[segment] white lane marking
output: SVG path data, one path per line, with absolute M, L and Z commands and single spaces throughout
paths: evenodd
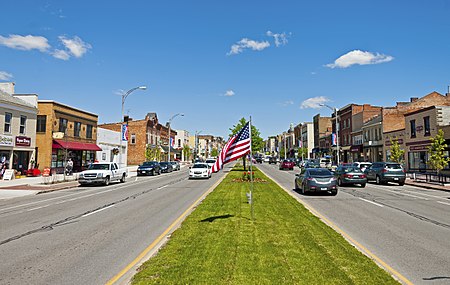
M 84 215 L 81 217 L 86 217 L 100 212 L 109 208 L 113 207 L 115 205 L 111 205 L 107 207 L 106 207 L 90 213 Z
M 387 192 L 388 192 L 400 195 L 413 197 L 416 198 L 425 200 L 429 200 L 426 198 L 425 198 L 409 194 L 404 193 L 399 191 L 396 191 L 385 189 L 385 187 L 379 187 L 371 185 L 374 187 L 374 188 L 386 191 Z M 414 192 L 412 193 L 419 194 L 415 192 Z M 407 190 L 402 190 L 405 191 Z
M 439 201 L 435 201 L 438 203 L 445 204 L 445 205 L 449 205 L 450 207 L 450 203 L 443 202 Z
M 384 207 L 384 206 L 375 202 L 367 200 L 363 198 L 359 198 L 359 199 L 364 201 L 375 205 L 380 207 Z
M 43 205 L 45 206 L 39 206 L 41 207 L 32 208 L 25 211 L 27 212 L 40 209 L 44 208 L 50 205 Z
M 165 188 L 169 186 L 170 185 L 163 185 L 165 186 L 158 187 L 157 190 Z
M 438 196 L 431 195 L 423 193 L 417 192 L 406 190 L 404 191 L 416 194 L 425 196 L 434 198 L 438 199 L 442 199 L 447 200 L 447 198 Z

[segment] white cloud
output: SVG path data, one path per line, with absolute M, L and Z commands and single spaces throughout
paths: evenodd
M 232 90 L 227 90 L 224 95 L 224 96 L 229 97 L 236 95 L 234 94 L 236 93 Z
M 56 58 L 64 60 L 68 60 L 70 58 L 70 54 L 67 51 L 55 49 L 53 53 L 51 54 Z
M 334 63 L 329 64 L 325 65 L 330 68 L 346 68 L 356 64 L 360 65 L 364 65 L 377 64 L 392 61 L 394 57 L 387 55 L 358 50 L 354 50 L 347 53 L 336 59 Z
M 287 39 L 290 35 L 290 34 L 288 35 L 284 32 L 280 34 L 278 33 L 274 33 L 270 31 L 268 31 L 267 30 L 266 35 L 274 38 L 275 42 L 275 46 L 277 47 L 286 45 L 288 43 L 288 39 Z
M 323 96 L 317 96 L 319 97 L 315 97 L 309 98 L 302 102 L 302 103 L 300 106 L 301 109 L 310 108 L 319 109 L 317 108 L 322 108 L 321 104 L 323 104 L 330 101 L 329 99 Z
M 226 54 L 229 55 L 233 55 L 241 53 L 246 49 L 250 49 L 258 51 L 264 50 L 266 48 L 270 46 L 270 43 L 266 41 L 260 41 L 260 42 L 248 39 L 249 38 L 243 38 L 237 43 L 231 46 L 231 50 Z
M 0 71 L 0 80 L 8 81 L 12 79 L 13 77 L 13 75 L 4 71 Z
M 291 100 L 288 100 L 282 103 L 279 104 L 282 106 L 287 106 L 292 105 L 295 103 Z
M 9 35 L 9 37 L 0 36 L 0 45 L 6 46 L 10 48 L 21 50 L 31 50 L 36 49 L 42 52 L 46 52 L 50 47 L 47 38 L 40 36 L 35 36 L 29 35 L 25 36 L 17 35 Z
M 59 39 L 70 53 L 72 55 L 78 58 L 82 57 L 87 51 L 87 50 L 92 48 L 93 47 L 89 44 L 84 42 L 77 36 L 76 36 L 71 39 L 64 36 L 60 36 Z

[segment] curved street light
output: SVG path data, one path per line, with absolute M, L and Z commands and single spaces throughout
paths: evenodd
M 167 161 L 170 161 L 170 156 L 171 142 L 171 138 L 170 134 L 171 130 L 171 123 L 174 118 L 178 116 L 184 116 L 184 113 L 178 113 L 174 115 L 169 119 L 168 125 L 169 123 L 168 130 L 169 145 L 168 149 L 169 149 L 168 153 L 168 157 Z
M 335 116 L 335 120 L 336 138 L 336 160 L 338 166 L 339 164 L 339 129 L 337 113 L 338 109 L 334 107 L 332 107 L 326 104 L 319 104 L 320 106 L 329 108 L 333 113 L 334 111 Z
M 121 113 L 121 118 L 120 123 L 121 121 L 120 136 L 120 142 L 119 161 L 119 167 L 122 167 L 122 148 L 123 134 L 124 114 L 124 104 L 126 99 L 133 91 L 138 90 L 145 90 L 148 88 L 145 86 L 141 86 L 130 89 L 120 96 L 122 96 Z

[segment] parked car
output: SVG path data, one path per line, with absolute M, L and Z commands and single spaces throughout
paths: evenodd
M 149 162 L 145 162 L 139 166 L 138 165 L 137 174 L 138 176 L 145 175 L 157 175 L 161 174 L 161 167 L 159 163 L 160 162 L 154 161 L 147 161 Z
M 359 168 L 364 172 L 367 168 L 371 166 L 373 164 L 370 162 L 355 162 L 354 161 L 353 166 L 355 166 Z
M 271 156 L 267 156 L 269 155 L 265 156 L 264 161 L 264 162 L 269 163 L 270 163 L 270 160 Z
M 287 169 L 292 170 L 294 169 L 295 163 L 291 160 L 286 159 L 284 160 L 280 163 L 279 168 L 281 170 Z
M 170 163 L 172 166 L 174 171 L 176 171 L 180 170 L 180 165 L 178 161 L 171 161 Z
M 329 192 L 333 195 L 336 195 L 338 191 L 338 186 L 335 178 L 332 172 L 327 169 L 323 168 L 307 168 L 299 174 L 296 174 L 295 182 L 295 190 L 301 190 L 302 195 L 308 192 Z
M 173 167 L 172 167 L 171 163 L 167 162 L 160 162 L 161 170 L 161 172 L 168 173 L 172 172 L 173 171 Z
M 318 161 L 314 160 L 308 160 L 310 161 L 306 161 L 303 166 L 304 169 L 309 168 L 320 168 L 320 165 Z
M 360 168 L 357 166 L 339 166 L 334 173 L 335 176 L 337 180 L 338 186 L 348 185 L 348 184 L 352 185 L 357 184 L 364 188 L 366 185 L 367 181 L 366 174 L 362 172 Z
M 377 184 L 385 184 L 388 182 L 393 182 L 397 183 L 401 186 L 403 186 L 405 182 L 406 178 L 406 174 L 404 169 L 401 164 L 393 162 L 374 162 L 369 168 L 364 171 L 366 175 L 368 180 L 375 180 Z
M 217 159 L 209 158 L 205 160 L 207 161 L 206 162 L 210 168 L 215 164 L 216 160 Z
M 191 167 L 190 168 L 189 175 L 189 179 L 202 178 L 204 178 L 209 179 L 211 176 L 211 169 L 207 163 L 196 163 Z
M 271 164 L 276 164 L 277 162 L 277 158 L 275 157 L 271 157 L 270 156 L 269 161 L 268 163 Z
M 101 163 L 94 163 L 90 165 L 87 170 L 81 172 L 79 175 L 78 181 L 80 185 L 95 184 L 102 184 L 107 186 L 113 181 L 119 181 L 124 183 L 128 175 L 127 168 L 119 168 L 117 164 L 112 162 L 103 162 Z
M 323 158 L 319 158 L 318 161 L 321 168 L 324 168 L 331 169 L 332 164 L 330 159 L 325 157 L 321 157 Z
M 256 160 L 257 163 L 262 163 L 263 161 L 263 157 L 261 156 L 256 156 L 255 160 Z

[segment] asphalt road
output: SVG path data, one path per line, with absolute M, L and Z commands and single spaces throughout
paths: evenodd
M 276 165 L 258 164 L 257 166 L 291 193 L 310 206 L 387 265 L 415 284 L 450 284 L 450 193 L 436 190 L 431 190 L 412 186 L 384 185 L 378 185 L 370 183 L 364 188 L 356 186 L 339 187 L 338 196 L 324 195 L 303 195 L 294 191 L 294 183 L 295 173 L 299 173 L 299 167 L 292 171 L 280 171 Z
M 225 174 L 226 170 L 214 175 L 210 180 L 188 180 L 188 168 L 180 171 L 153 177 L 133 177 L 123 184 L 113 184 L 109 186 L 89 187 L 81 187 L 33 196 L 28 196 L 0 201 L 0 284 L 104 284 L 127 266 L 145 249 L 163 234 L 166 229 Z

